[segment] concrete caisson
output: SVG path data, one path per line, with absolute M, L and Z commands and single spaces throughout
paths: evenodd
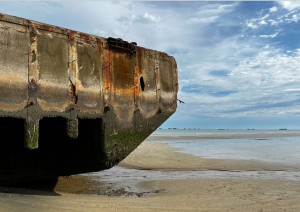
M 0 182 L 9 182 L 31 180 L 101 170 L 109 168 L 116 164 L 128 155 L 147 137 L 175 112 L 177 104 L 177 93 L 178 89 L 177 66 L 174 58 L 164 53 L 144 48 L 120 39 L 99 37 L 4 14 L 0 14 L 0 148 Z

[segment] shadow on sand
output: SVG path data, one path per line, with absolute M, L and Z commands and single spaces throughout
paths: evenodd
M 17 194 L 36 195 L 55 196 L 59 196 L 61 195 L 55 192 L 55 187 L 58 181 L 58 178 L 52 178 L 50 179 L 37 180 L 35 181 L 18 183 L 2 185 L 0 185 L 0 193 L 10 193 Z

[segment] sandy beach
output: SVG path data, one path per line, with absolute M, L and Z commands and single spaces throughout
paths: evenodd
M 100 177 L 97 173 L 59 178 L 54 191 L 5 187 L 1 187 L 0 198 L 0 211 L 300 211 L 300 180 L 284 178 L 282 179 L 272 178 L 248 177 L 202 177 L 202 173 L 212 171 L 237 173 L 244 172 L 251 173 L 251 171 L 276 173 L 280 170 L 288 170 L 297 173 L 298 167 L 255 161 L 221 160 L 206 159 L 177 152 L 172 148 L 162 143 L 146 141 L 140 146 L 116 168 L 102 173 Z M 138 177 L 132 169 L 142 174 Z
M 221 179 L 215 180 L 208 179 L 204 180 L 173 180 L 149 182 L 142 186 L 153 189 L 163 189 L 164 192 L 149 196 L 143 197 L 121 196 L 121 197 L 90 194 L 78 194 L 58 192 L 58 196 L 45 193 L 20 194 L 12 193 L 3 193 L 0 195 L 1 203 L 1 211 L 299 211 L 300 207 L 299 199 L 300 197 L 300 188 L 299 183 L 288 181 L 258 180 L 231 180 Z

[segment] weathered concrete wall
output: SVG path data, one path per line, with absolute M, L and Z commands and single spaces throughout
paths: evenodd
M 61 132 L 61 142 L 85 142 L 81 134 L 87 134 L 87 129 L 97 122 L 86 122 L 82 120 L 100 120 L 99 132 L 89 138 L 96 142 L 99 149 L 92 154 L 102 154 L 94 157 L 99 159 L 98 170 L 110 167 L 125 157 L 170 116 L 175 112 L 176 108 L 178 84 L 176 60 L 164 53 L 140 47 L 133 43 L 111 38 L 107 39 L 11 16 L 0 14 L 0 119 L 6 117 L 19 119 L 24 121 L 24 145 L 26 149 L 39 151 L 39 143 L 51 142 L 50 138 L 60 140 L 55 137 L 48 138 L 40 133 L 40 121 L 44 123 L 42 132 L 51 134 L 56 132 L 46 132 L 45 128 L 51 129 L 54 123 L 47 118 L 52 118 L 58 121 L 58 126 L 66 122 L 64 130 L 66 137 Z M 9 123 L 18 123 L 13 121 L 9 119 Z M 98 130 L 91 130 L 91 134 Z

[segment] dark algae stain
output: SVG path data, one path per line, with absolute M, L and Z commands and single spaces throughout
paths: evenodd
M 145 140 L 150 134 L 152 132 L 142 131 L 132 131 L 130 132 L 120 132 L 116 134 L 112 135 L 106 136 L 105 141 L 105 150 L 107 158 L 106 162 L 108 166 L 112 166 L 118 163 L 122 160 L 133 151 L 136 147 L 140 145 L 141 141 Z

